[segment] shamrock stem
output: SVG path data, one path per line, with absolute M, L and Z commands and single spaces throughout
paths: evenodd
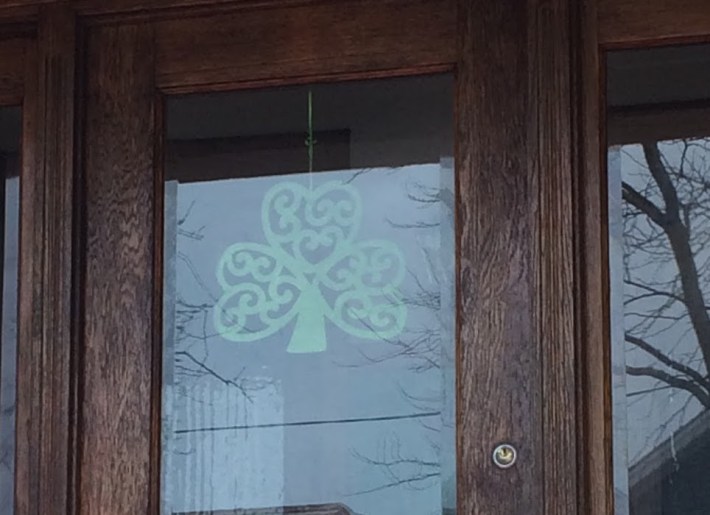
M 320 292 L 316 287 L 311 286 L 301 293 L 296 311 L 298 313 L 296 322 L 290 342 L 287 348 L 287 352 L 292 353 L 310 353 L 321 352 L 326 349 L 327 345 L 325 330 L 325 318 L 323 306 L 324 301 Z

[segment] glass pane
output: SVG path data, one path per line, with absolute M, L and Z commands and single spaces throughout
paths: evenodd
M 2 177 L 0 184 L 1 213 L 2 243 L 0 254 L 3 263 L 2 284 L 2 310 L 0 350 L 0 500 L 0 515 L 11 515 L 14 511 L 15 429 L 17 319 L 18 246 L 19 220 L 19 148 L 21 136 L 20 108 L 0 108 L 0 170 Z
M 710 513 L 710 313 L 710 46 L 690 46 L 610 53 L 608 60 L 609 146 L 608 156 L 612 355 L 614 406 L 614 442 L 616 513 L 638 515 L 682 515 Z
M 452 79 L 446 75 L 175 97 L 168 101 L 164 244 L 164 368 L 162 505 L 164 514 L 211 513 L 453 514 L 455 509 L 454 364 L 455 310 L 454 183 L 452 129 Z

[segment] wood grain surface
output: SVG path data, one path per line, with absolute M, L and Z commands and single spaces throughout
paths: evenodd
M 599 44 L 608 47 L 637 47 L 693 41 L 710 41 L 710 10 L 707 0 L 598 0 L 598 16 Z
M 542 414 L 540 352 L 533 309 L 535 305 L 535 261 L 537 226 L 536 178 L 528 160 L 531 149 L 529 127 L 531 98 L 529 88 L 528 13 L 516 0 L 503 0 L 493 3 L 483 0 L 461 0 L 458 5 L 459 17 L 457 96 L 457 140 L 458 326 L 457 386 L 458 396 L 457 432 L 458 436 L 458 512 L 467 513 L 543 514 Z M 518 464 L 507 470 L 496 469 L 491 458 L 494 448 L 502 442 L 512 443 L 519 451 Z
M 0 105 L 19 105 L 22 101 L 25 91 L 25 75 L 27 72 L 28 60 L 30 53 L 34 51 L 35 41 L 25 37 L 11 37 L 6 39 L 0 38 Z M 34 74 L 34 69 L 30 71 Z
M 24 99 L 23 166 L 21 177 L 20 311 L 19 317 L 16 478 L 16 514 L 69 514 L 74 450 L 72 446 L 73 388 L 72 363 L 74 347 L 73 330 L 73 277 L 74 109 L 74 71 L 75 37 L 73 12 L 58 6 L 42 8 L 39 19 L 37 50 L 31 49 L 25 54 L 27 70 L 26 94 Z
M 577 269 L 576 310 L 578 322 L 576 329 L 578 364 L 578 403 L 581 408 L 578 412 L 579 430 L 578 438 L 580 481 L 580 513 L 610 515 L 614 513 L 612 449 L 609 302 L 607 201 L 606 186 L 606 128 L 603 61 L 597 36 L 597 18 L 594 14 L 603 0 L 584 0 L 580 5 L 584 12 L 580 32 L 582 39 L 578 54 L 579 92 L 575 120 L 576 133 L 575 160 L 579 170 L 574 175 L 577 204 L 575 226 L 575 260 Z
M 599 0 L 598 23 L 599 36 L 598 41 L 604 46 L 638 46 L 654 44 L 671 43 L 684 40 L 708 40 L 710 36 L 710 13 L 705 0 Z M 291 5 L 296 6 L 338 3 L 327 0 L 62 0 L 5 0 L 0 7 L 0 17 L 25 17 L 36 12 L 40 5 L 57 3 L 70 6 L 80 14 L 87 17 L 127 16 L 148 18 L 181 16 L 186 11 L 196 11 L 214 9 L 234 9 Z M 452 17 L 447 20 L 452 30 L 455 26 L 456 20 Z M 359 2 L 349 2 L 355 6 Z
M 333 2 L 311 3 L 268 9 L 254 9 L 194 18 L 169 19 L 156 22 L 157 62 L 157 82 L 161 89 L 175 91 L 194 91 L 198 89 L 214 89 L 220 85 L 231 90 L 239 83 L 263 85 L 270 81 L 276 83 L 319 79 L 348 74 L 373 76 L 391 71 L 416 73 L 452 69 L 455 59 L 455 10 L 450 0 L 365 0 L 356 2 Z
M 85 206 L 85 265 L 82 288 L 84 311 L 82 377 L 79 514 L 131 515 L 148 512 L 151 475 L 151 382 L 153 365 L 154 195 L 153 163 L 155 134 L 154 128 L 153 35 L 149 24 L 96 27 L 88 33 L 85 138 L 84 146 Z
M 532 175 L 537 181 L 538 208 L 536 234 L 536 296 L 533 310 L 537 325 L 536 337 L 540 346 L 542 385 L 542 454 L 545 515 L 565 515 L 576 512 L 577 504 L 577 429 L 576 374 L 574 233 L 575 197 L 572 178 L 579 172 L 573 157 L 575 152 L 577 129 L 572 123 L 573 102 L 577 101 L 578 92 L 573 89 L 578 75 L 573 57 L 582 41 L 579 25 L 581 12 L 577 0 L 538 0 L 529 4 L 530 100 L 530 142 L 528 161 Z

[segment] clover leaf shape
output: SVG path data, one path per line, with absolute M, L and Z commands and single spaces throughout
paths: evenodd
M 343 331 L 357 337 L 374 340 L 394 337 L 403 330 L 407 313 L 399 288 L 404 278 L 405 262 L 399 246 L 387 240 L 355 240 L 362 220 L 362 201 L 355 186 L 332 180 L 312 190 L 294 182 L 281 182 L 267 191 L 262 202 L 261 215 L 262 227 L 266 243 L 238 242 L 227 248 L 220 259 L 217 268 L 217 279 L 223 292 L 214 309 L 214 325 L 221 336 L 233 342 L 255 342 L 273 335 L 296 319 L 287 351 L 293 353 L 311 353 L 327 350 L 326 321 L 330 321 Z

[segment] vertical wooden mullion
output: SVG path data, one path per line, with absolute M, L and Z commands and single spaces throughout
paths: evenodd
M 577 133 L 572 121 L 578 75 L 574 69 L 577 44 L 575 25 L 585 13 L 571 0 L 528 0 L 525 4 L 515 1 L 459 1 L 458 127 L 459 335 L 459 508 L 463 513 L 570 514 L 578 511 L 577 402 L 577 357 L 575 297 L 575 185 Z M 492 462 L 493 447 L 507 441 L 520 450 L 517 464 L 508 470 L 497 469 Z
M 579 29 L 572 29 L 578 14 L 576 0 L 530 0 L 530 66 L 531 123 L 529 163 L 538 182 L 539 211 L 538 216 L 538 274 L 536 315 L 538 319 L 537 337 L 541 350 L 542 392 L 542 433 L 544 485 L 544 514 L 568 515 L 576 511 L 578 502 L 576 441 L 577 401 L 576 377 L 574 231 L 574 162 L 573 99 L 573 56 Z
M 82 289 L 84 307 L 80 455 L 80 488 L 79 513 L 84 514 L 146 514 L 151 507 L 151 436 L 152 422 L 151 389 L 153 358 L 153 310 L 155 229 L 154 224 L 154 144 L 155 138 L 154 45 L 152 27 L 149 23 L 95 26 L 87 34 L 87 71 L 83 150 L 85 203 L 85 250 Z
M 70 505 L 72 440 L 72 339 L 73 229 L 75 22 L 74 14 L 67 7 L 53 5 L 40 8 L 37 47 L 28 53 L 23 116 L 22 170 L 20 175 L 21 205 L 18 352 L 16 507 L 18 514 L 67 514 Z
M 458 510 L 462 513 L 543 514 L 541 386 L 539 347 L 535 333 L 534 303 L 537 199 L 535 195 L 536 180 L 528 161 L 530 144 L 528 130 L 530 100 L 528 89 L 528 12 L 518 0 L 460 0 L 458 4 L 457 147 L 458 317 L 458 398 L 457 421 L 458 447 Z M 506 470 L 495 468 L 492 459 L 493 450 L 499 443 L 510 443 L 517 448 L 519 455 L 516 465 Z

